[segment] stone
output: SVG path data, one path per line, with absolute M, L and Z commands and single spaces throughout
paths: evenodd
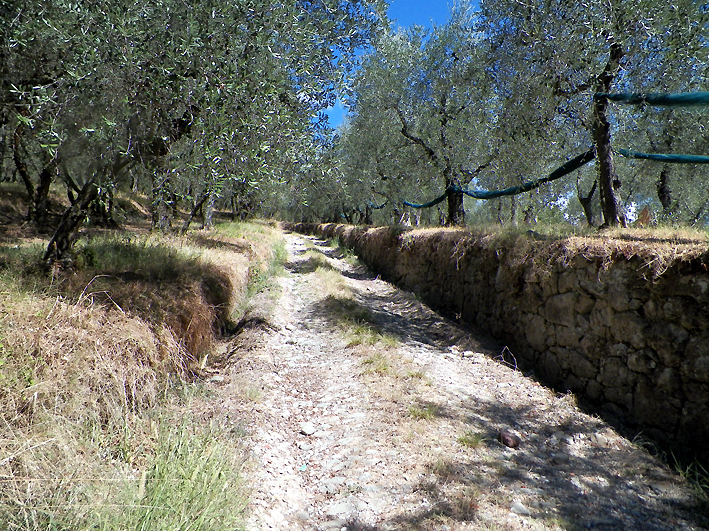
M 610 329 L 612 336 L 620 342 L 628 343 L 637 349 L 642 349 L 647 345 L 646 340 L 645 333 L 648 327 L 646 321 L 636 312 L 629 311 L 617 313 L 613 316 L 613 324 Z
M 608 448 L 610 445 L 608 438 L 604 435 L 598 432 L 589 435 L 589 442 L 592 446 L 600 448 Z
M 593 296 L 597 297 L 601 297 L 605 295 L 605 285 L 603 282 L 599 282 L 597 278 L 593 274 L 588 277 L 592 280 L 583 280 L 579 282 L 580 287 Z
M 521 438 L 516 435 L 510 431 L 504 429 L 499 432 L 498 436 L 498 440 L 503 444 L 508 447 L 513 448 L 518 448 L 522 442 Z
M 555 452 L 552 456 L 552 461 L 554 464 L 561 465 L 568 464 L 570 461 L 570 455 L 564 452 Z
M 308 422 L 304 422 L 300 424 L 300 433 L 301 433 L 307 436 L 310 436 L 316 433 L 317 429 L 312 423 Z
M 625 285 L 624 279 L 619 278 L 606 285 L 607 289 L 606 300 L 611 308 L 617 312 L 624 312 L 629 310 L 630 296 Z
M 326 512 L 326 516 L 339 516 L 351 514 L 355 512 L 356 508 L 349 502 L 345 501 L 343 502 L 339 502 L 331 506 Z
M 594 307 L 596 302 L 594 298 L 585 294 L 581 294 L 578 298 L 575 305 L 575 309 L 576 313 L 581 315 L 589 313 Z
M 512 513 L 522 516 L 527 516 L 532 515 L 530 511 L 526 506 L 519 502 L 515 502 L 511 505 L 510 509 Z
M 558 442 L 563 443 L 569 445 L 573 443 L 573 438 L 571 435 L 567 435 L 562 431 L 561 430 L 554 432 L 552 435 L 552 439 Z
M 545 319 L 539 315 L 532 315 L 527 317 L 525 325 L 525 336 L 530 347 L 537 351 L 542 352 L 546 350 L 547 344 L 547 328 Z
M 650 379 L 644 376 L 639 378 L 638 382 L 635 389 L 633 407 L 633 415 L 637 421 L 650 426 L 656 427 L 668 433 L 672 433 L 676 428 L 680 416 L 679 410 L 672 406 L 671 402 L 665 394 L 658 393 L 657 389 Z
M 610 328 L 613 324 L 613 311 L 606 301 L 599 299 L 596 303 L 591 311 L 591 326 L 596 329 L 596 333 L 600 332 L 599 328 Z
M 575 289 L 578 285 L 578 278 L 575 272 L 569 271 L 564 271 L 559 275 L 558 280 L 558 293 L 563 294 L 569 292 Z
M 587 384 L 585 392 L 586 397 L 592 401 L 599 401 L 603 395 L 603 387 L 600 383 L 595 380 L 590 380 Z
M 578 314 L 576 318 L 577 326 L 582 332 L 587 332 L 590 328 L 590 320 L 588 316 L 582 314 Z
M 645 374 L 649 374 L 657 366 L 656 362 L 643 352 L 633 352 L 628 355 L 628 366 L 632 371 Z
M 544 314 L 547 320 L 552 323 L 571 327 L 575 325 L 575 315 L 573 310 L 575 306 L 577 297 L 576 293 L 572 292 L 556 295 L 551 297 L 546 301 Z
M 576 347 L 580 346 L 581 332 L 577 329 L 578 328 L 560 325 L 555 326 L 557 345 L 564 347 Z
M 347 525 L 347 521 L 343 519 L 335 519 L 322 524 L 322 530 L 336 530 L 340 531 L 344 527 Z
M 686 358 L 690 359 L 694 359 L 706 357 L 709 357 L 709 337 L 691 337 L 686 346 L 685 352 Z
M 523 312 L 532 314 L 537 313 L 542 306 L 544 301 L 543 293 L 537 284 L 526 284 L 524 289 L 518 301 L 518 307 Z
M 617 411 L 620 413 L 626 413 L 631 410 L 633 402 L 632 387 L 605 387 L 603 391 L 603 395 L 608 402 L 621 408 Z M 608 406 L 608 404 L 604 404 L 604 408 Z
M 688 376 L 686 377 L 702 382 L 709 382 L 709 356 L 704 356 L 691 360 L 687 360 L 682 366 L 682 372 Z
M 659 319 L 658 309 L 657 305 L 653 299 L 650 299 L 643 304 L 643 315 L 648 319 L 653 321 Z
M 613 357 L 602 360 L 598 380 L 600 383 L 608 387 L 625 387 L 633 384 L 635 380 L 635 375 L 628 369 L 626 361 L 621 358 L 617 358 Z
M 628 346 L 622 343 L 617 343 L 612 345 L 608 350 L 608 355 L 614 357 L 623 358 L 627 358 L 628 352 Z
M 655 385 L 662 390 L 675 395 L 681 388 L 681 381 L 680 376 L 677 370 L 671 367 L 665 367 L 658 371 L 655 380 Z
M 587 359 L 580 353 L 576 351 L 569 351 L 568 355 L 571 371 L 578 377 L 586 379 L 595 379 L 599 371 L 598 367 Z
M 656 352 L 662 364 L 671 367 L 679 367 L 685 347 L 688 343 L 689 337 L 689 333 L 681 327 L 672 323 L 656 323 L 648 330 L 646 340 L 648 345 Z
M 553 385 L 561 383 L 563 371 L 559 362 L 551 351 L 547 351 L 542 353 L 539 359 L 538 370 L 541 375 Z

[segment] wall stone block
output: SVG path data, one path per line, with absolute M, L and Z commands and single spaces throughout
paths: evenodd
M 550 296 L 547 300 L 545 306 L 545 316 L 546 320 L 552 323 L 571 327 L 575 325 L 576 317 L 573 311 L 576 303 L 577 297 L 576 293 L 572 292 L 568 292 L 563 294 Z

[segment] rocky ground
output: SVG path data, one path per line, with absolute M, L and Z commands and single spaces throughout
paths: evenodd
M 249 443 L 252 459 L 248 475 L 252 486 L 249 531 L 282 530 L 628 530 L 709 530 L 706 508 L 683 479 L 650 456 L 640 445 L 623 438 L 601 420 L 580 411 L 571 395 L 558 395 L 515 369 L 513 353 L 438 316 L 420 302 L 345 260 L 324 242 L 292 234 L 285 234 L 290 257 L 287 274 L 279 278 L 278 300 L 252 322 L 261 324 L 224 348 L 230 363 L 211 381 L 221 399 L 222 412 Z M 339 296 L 327 284 L 323 269 L 341 275 Z

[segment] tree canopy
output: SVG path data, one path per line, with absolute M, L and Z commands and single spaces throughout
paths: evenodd
M 399 179 L 398 192 L 417 199 L 434 197 L 446 190 L 448 199 L 447 223 L 458 223 L 464 218 L 458 189 L 472 185 L 485 188 L 504 188 L 544 177 L 569 160 L 593 148 L 595 171 L 580 170 L 577 176 L 539 188 L 531 195 L 520 195 L 495 202 L 497 209 L 479 205 L 471 210 L 512 219 L 521 211 L 527 219 L 560 215 L 573 221 L 582 209 L 588 223 L 597 224 L 599 209 L 604 226 L 623 224 L 628 205 L 663 201 L 665 215 L 680 202 L 668 199 L 669 168 L 655 166 L 658 177 L 647 180 L 650 164 L 618 160 L 617 148 L 628 146 L 703 154 L 700 110 L 686 123 L 671 116 L 689 116 L 682 109 L 658 112 L 646 108 L 626 109 L 593 94 L 615 92 L 687 92 L 701 90 L 706 81 L 707 9 L 691 0 L 663 4 L 647 0 L 572 3 L 543 0 L 527 2 L 481 0 L 479 12 L 470 2 L 459 2 L 452 8 L 450 21 L 427 32 L 420 28 L 383 34 L 358 73 L 351 120 L 342 138 L 357 137 L 357 144 L 348 141 L 345 161 L 369 159 L 369 167 L 397 161 L 386 177 Z M 683 188 L 679 174 L 693 171 L 672 169 L 674 196 Z M 695 139 L 683 144 L 680 139 Z
M 431 27 L 394 28 L 387 19 L 385 0 L 204 1 L 195 6 L 174 0 L 86 1 L 3 0 L 0 4 L 0 167 L 2 179 L 22 181 L 28 197 L 28 218 L 37 228 L 54 234 L 45 258 L 58 260 L 70 247 L 70 236 L 87 216 L 95 223 L 112 225 L 116 190 L 135 190 L 150 196 L 154 228 L 165 230 L 186 228 L 199 211 L 208 226 L 214 208 L 230 208 L 234 216 L 275 215 L 296 219 L 362 222 L 395 222 L 422 215 L 434 223 L 462 224 L 469 220 L 561 220 L 607 226 L 625 223 L 625 212 L 650 204 L 662 219 L 698 223 L 709 218 L 709 197 L 701 168 L 619 157 L 620 147 L 648 153 L 704 154 L 708 143 L 701 109 L 624 106 L 605 95 L 616 92 L 693 92 L 706 89 L 708 10 L 694 0 L 660 3 L 650 0 L 593 0 L 577 4 L 556 0 L 456 2 L 447 23 Z M 47 192 L 55 182 L 64 184 L 71 206 L 60 219 L 50 219 Z M 349 108 L 349 120 L 335 132 L 328 126 L 326 112 L 339 99 Z M 482 202 L 466 196 L 468 190 L 524 190 L 528 192 Z M 594 160 L 563 179 L 545 179 L 570 160 L 586 160 L 588 151 Z M 186 223 L 174 228 L 173 212 L 179 203 L 191 213 Z M 409 207 L 443 195 L 436 208 L 425 211 Z
M 266 0 L 208 1 L 192 4 L 169 0 L 71 2 L 67 1 L 15 0 L 2 2 L 2 39 L 0 53 L 0 125 L 3 131 L 3 154 L 12 152 L 12 165 L 3 157 L 3 169 L 22 180 L 33 203 L 27 216 L 41 228 L 46 228 L 46 196 L 51 183 L 60 178 L 67 186 L 73 209 L 66 213 L 47 256 L 60 257 L 67 247 L 69 235 L 90 209 L 103 213 L 104 222 L 110 222 L 111 195 L 117 186 L 129 186 L 151 194 L 154 227 L 165 229 L 171 225 L 171 208 L 178 199 L 213 207 L 216 200 L 231 200 L 234 207 L 248 212 L 265 199 L 260 195 L 274 183 L 286 179 L 293 167 L 321 148 L 317 141 L 325 119 L 323 110 L 332 105 L 354 63 L 356 51 L 370 43 L 385 10 L 381 2 L 332 0 L 271 2 Z

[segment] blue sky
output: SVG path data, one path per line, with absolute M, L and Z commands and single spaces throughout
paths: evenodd
M 449 8 L 453 0 L 389 0 L 390 8 L 389 6 L 388 14 L 395 26 L 408 27 L 415 24 L 431 27 L 431 22 L 439 25 L 443 24 L 448 20 L 449 12 Z M 339 100 L 335 106 L 327 111 L 329 118 L 330 124 L 335 127 L 341 124 L 344 116 L 344 110 Z
M 449 14 L 449 6 L 453 3 L 448 0 L 390 0 L 390 6 L 388 13 L 390 19 L 395 20 L 399 26 L 408 27 L 414 24 L 418 24 L 429 27 L 431 26 L 431 21 L 437 24 L 443 24 L 447 21 Z

